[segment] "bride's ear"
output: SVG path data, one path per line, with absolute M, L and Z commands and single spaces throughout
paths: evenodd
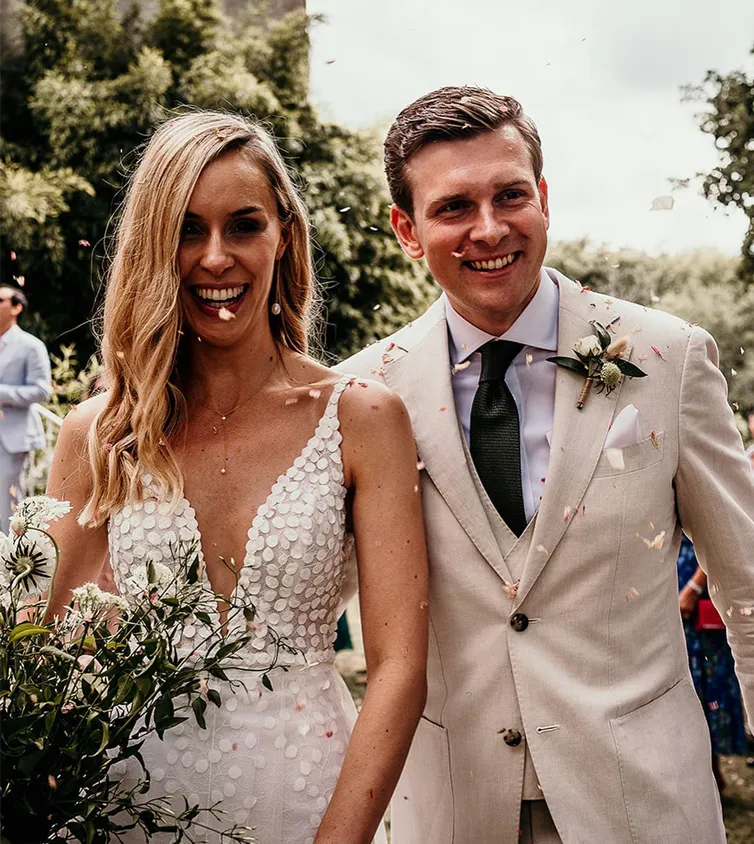
M 289 226 L 283 226 L 281 229 L 281 235 L 275 257 L 276 261 L 280 260 L 291 241 L 291 232 Z

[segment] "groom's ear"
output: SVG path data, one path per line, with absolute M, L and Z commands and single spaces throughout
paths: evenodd
M 417 260 L 424 256 L 424 251 L 418 239 L 414 222 L 407 212 L 393 204 L 391 207 L 390 219 L 393 230 L 404 252 L 412 259 Z

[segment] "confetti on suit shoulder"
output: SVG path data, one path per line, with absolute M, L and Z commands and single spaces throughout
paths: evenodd
M 665 360 L 665 359 L 660 351 L 657 347 L 653 346 L 650 346 L 651 350 L 659 357 L 663 360 Z
M 227 309 L 228 308 L 222 307 L 218 312 L 218 316 L 221 320 L 225 321 L 229 321 L 236 318 L 234 313 Z
M 650 208 L 647 210 L 654 211 L 669 211 L 673 210 L 675 202 L 674 198 L 669 195 L 657 196 L 652 200 Z
M 532 365 L 533 359 L 533 355 L 528 353 L 525 357 L 526 366 L 528 367 Z
M 452 367 L 451 374 L 454 375 L 466 369 L 470 366 L 471 362 L 472 361 L 468 360 L 456 364 Z
M 541 544 L 536 547 L 537 552 L 545 554 L 549 553 L 545 546 Z
M 563 519 L 564 522 L 568 522 L 570 520 L 572 513 L 572 509 L 570 506 L 566 506 L 564 510 Z
M 632 330 L 630 333 L 634 334 L 639 332 L 643 329 L 643 325 L 641 324 L 637 324 Z
M 587 285 L 583 285 L 585 286 L 582 286 L 580 292 L 583 293 L 591 291 L 591 287 Z
M 636 588 L 630 587 L 626 593 L 625 597 L 627 602 L 629 602 L 634 598 L 639 597 L 640 594 Z
M 754 607 L 742 607 L 738 610 L 741 616 L 748 617 L 754 614 Z
M 650 439 L 654 448 L 659 450 L 659 441 L 656 433 L 653 429 L 650 434 Z
M 664 547 L 666 532 L 662 531 L 651 540 L 644 537 L 637 533 L 637 537 L 641 539 L 648 549 L 653 550 L 660 550 Z
M 440 407 L 439 410 L 441 412 L 445 412 L 447 408 L 444 406 L 442 407 Z
M 733 614 L 733 607 L 731 606 L 725 610 L 725 614 L 728 618 L 732 618 Z
M 719 591 L 719 585 L 715 583 L 710 583 L 708 586 L 708 590 L 710 597 L 714 597 Z
M 330 59 L 332 60 L 327 60 L 326 63 L 327 65 L 331 65 L 335 63 L 336 60 L 334 59 Z

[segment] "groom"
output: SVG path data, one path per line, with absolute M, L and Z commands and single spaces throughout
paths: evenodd
M 723 844 L 725 839 L 705 717 L 690 679 L 677 598 L 676 560 L 682 528 L 692 537 L 717 607 L 726 621 L 749 716 L 754 715 L 754 502 L 752 477 L 728 403 L 714 343 L 706 332 L 670 315 L 596 294 L 543 266 L 550 212 L 539 135 L 516 101 L 478 88 L 443 88 L 404 108 L 387 134 L 385 164 L 393 201 L 391 223 L 404 250 L 412 259 L 424 258 L 444 295 L 417 321 L 341 364 L 343 371 L 380 379 L 401 395 L 411 414 L 418 447 L 431 571 L 429 697 L 392 809 L 394 844 Z M 582 406 L 584 375 L 549 358 L 576 358 L 576 344 L 603 373 Z M 597 322 L 608 332 L 599 343 Z

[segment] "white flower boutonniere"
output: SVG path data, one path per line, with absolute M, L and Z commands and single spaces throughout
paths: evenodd
M 599 323 L 593 321 L 594 334 L 578 339 L 573 348 L 577 358 L 561 356 L 552 357 L 547 360 L 585 376 L 585 382 L 576 406 L 582 410 L 592 388 L 596 383 L 596 391 L 609 393 L 616 388 L 624 376 L 631 377 L 646 377 L 647 373 L 623 358 L 630 345 L 628 337 L 622 337 L 613 341 L 606 328 Z

